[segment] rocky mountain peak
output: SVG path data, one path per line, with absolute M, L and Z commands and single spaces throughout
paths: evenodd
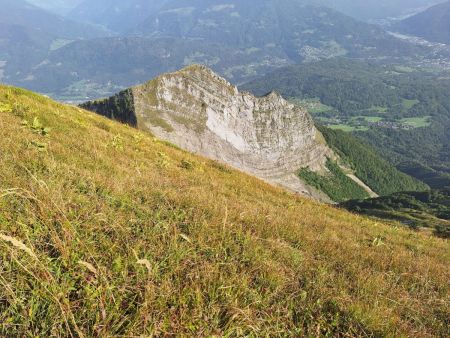
M 324 171 L 327 158 L 335 156 L 326 144 L 321 134 L 315 127 L 312 119 L 306 110 L 287 101 L 279 93 L 271 92 L 261 97 L 256 97 L 247 92 L 240 92 L 237 88 L 205 66 L 193 65 L 173 73 L 164 74 L 145 84 L 131 88 L 127 94 L 132 96 L 133 113 L 138 128 L 149 131 L 157 137 L 171 142 L 185 149 L 228 164 L 273 183 L 281 185 L 297 192 L 321 199 L 327 199 L 303 183 L 295 173 L 301 168 L 306 167 L 316 171 Z M 105 102 L 96 102 L 96 109 L 98 113 Z

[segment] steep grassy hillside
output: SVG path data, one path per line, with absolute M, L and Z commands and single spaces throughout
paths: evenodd
M 0 91 L 0 283 L 0 336 L 73 336 L 88 337 L 156 335 L 213 336 L 402 336 L 415 337 L 448 336 L 450 252 L 448 242 L 369 220 L 297 197 L 216 163 L 184 152 L 136 130 L 74 107 L 64 106 L 25 91 L 1 86 Z

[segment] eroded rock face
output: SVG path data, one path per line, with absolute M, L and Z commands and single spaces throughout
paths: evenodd
M 149 130 L 157 137 L 171 142 L 187 150 L 221 161 L 273 183 L 279 184 L 298 192 L 322 199 L 325 197 L 305 186 L 295 174 L 301 167 L 307 166 L 316 171 L 324 169 L 327 156 L 334 157 L 333 153 L 327 146 L 321 135 L 314 126 L 311 116 L 304 110 L 289 103 L 276 93 L 271 93 L 259 99 L 246 92 L 242 92 L 204 66 L 191 66 L 178 72 L 164 75 L 144 85 L 133 88 L 135 110 L 139 128 Z
M 319 131 L 315 127 L 311 117 L 305 110 L 288 102 L 275 92 L 259 98 L 245 92 L 239 92 L 237 88 L 204 66 L 190 66 L 178 72 L 163 75 L 145 84 L 132 88 L 134 109 L 138 128 L 148 130 L 157 137 L 171 142 L 182 148 L 228 164 L 274 184 L 278 184 L 304 195 L 325 201 L 330 201 L 325 195 L 305 185 L 295 173 L 302 167 L 308 167 L 315 171 L 325 170 L 326 157 L 335 158 Z

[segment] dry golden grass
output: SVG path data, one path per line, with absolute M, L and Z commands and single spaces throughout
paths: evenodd
M 87 337 L 160 335 L 199 336 L 340 336 L 445 337 L 449 335 L 450 246 L 447 241 L 379 223 L 297 197 L 214 162 L 185 152 L 138 131 L 70 106 L 64 106 L 25 91 L 2 86 L 0 94 L 0 336 L 61 336 Z

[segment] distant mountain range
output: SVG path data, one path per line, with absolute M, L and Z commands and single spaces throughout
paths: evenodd
M 91 25 L 76 22 L 58 15 L 49 12 L 43 9 L 33 5 L 26 1 L 22 0 L 0 0 L 0 21 L 3 25 L 18 26 L 24 27 L 28 29 L 42 32 L 42 34 L 49 35 L 54 37 L 70 39 L 91 38 L 105 35 L 104 31 Z
M 337 11 L 317 4 L 327 2 L 296 0 L 229 1 L 225 4 L 218 0 L 162 0 L 150 2 L 140 0 L 120 1 L 85 1 L 77 6 L 67 17 L 88 22 L 82 24 L 53 14 L 22 1 L 0 0 L 8 10 L 0 14 L 0 24 L 4 27 L 0 33 L 0 80 L 24 87 L 64 100 L 79 101 L 110 95 L 119 90 L 144 81 L 163 72 L 172 71 L 193 63 L 205 64 L 235 83 L 243 83 L 283 66 L 338 57 L 379 60 L 385 62 L 418 60 L 422 63 L 430 58 L 446 58 L 442 53 L 438 55 L 425 46 L 419 46 L 398 39 L 377 26 L 356 20 Z M 111 36 L 110 29 L 120 36 Z M 344 1 L 335 4 L 345 5 Z
M 29 75 L 24 75 L 24 71 L 30 67 L 34 67 L 44 61 L 48 54 L 52 51 L 72 41 L 79 39 L 86 39 L 110 35 L 105 30 L 85 23 L 78 23 L 52 13 L 21 0 L 0 0 L 0 6 L 2 10 L 0 12 L 0 81 L 13 82 L 20 78 L 25 79 Z
M 409 58 L 426 53 L 425 49 L 397 39 L 378 27 L 351 18 L 329 8 L 313 6 L 303 6 L 301 2 L 284 0 L 267 0 L 255 2 L 229 1 L 226 6 L 217 1 L 197 1 L 195 11 L 182 1 L 160 2 L 160 9 L 154 8 L 154 14 L 135 29 L 136 36 L 105 38 L 93 40 L 77 41 L 50 52 L 48 56 L 36 62 L 22 62 L 15 67 L 10 64 L 6 66 L 4 78 L 8 82 L 42 92 L 61 99 L 80 100 L 110 95 L 120 89 L 136 84 L 163 72 L 172 71 L 192 63 L 205 64 L 235 83 L 242 83 L 280 67 L 295 63 L 312 61 L 340 56 L 352 58 L 396 59 L 405 57 Z
M 101 24 L 114 31 L 124 33 L 128 32 L 143 22 L 148 21 L 159 12 L 163 11 L 167 14 L 175 9 L 180 14 L 191 8 L 214 7 L 218 9 L 225 9 L 231 6 L 257 7 L 266 4 L 266 0 L 227 1 L 215 0 L 193 0 L 187 1 L 181 0 L 129 0 L 125 1 L 115 0 L 84 0 L 69 13 L 69 17 L 81 21 L 85 21 L 97 24 Z M 390 17 L 399 17 L 414 13 L 443 1 L 444 0 L 289 0 L 292 5 L 314 5 L 332 8 L 352 17 L 364 21 L 383 19 Z M 79 2 L 81 0 L 72 0 Z
M 394 28 L 403 33 L 420 37 L 433 42 L 439 42 L 447 44 L 450 44 L 450 1 L 434 6 L 423 12 L 406 19 L 397 24 Z
M 415 13 L 438 3 L 445 1 L 446 0 L 317 0 L 317 2 L 340 11 L 350 16 L 367 21 L 401 17 L 407 15 Z
M 83 1 L 84 0 L 26 0 L 30 3 L 34 5 L 59 14 L 64 15 L 68 13 Z
M 134 29 L 136 25 L 142 22 L 165 4 L 168 0 L 109 0 L 84 0 L 67 15 L 75 20 L 88 22 L 102 25 L 113 31 L 120 33 L 126 33 Z

